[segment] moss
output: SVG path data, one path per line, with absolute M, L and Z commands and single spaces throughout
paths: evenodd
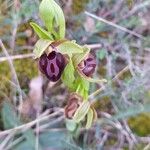
M 19 46 L 26 45 L 26 40 L 25 42 L 24 37 L 20 38 L 17 38 L 16 41 L 16 45 Z
M 84 9 L 86 5 L 89 1 L 90 0 L 84 0 L 76 1 L 78 0 L 73 0 L 72 9 L 74 14 L 78 14 L 82 12 Z
M 150 114 L 142 113 L 144 114 L 141 114 L 135 117 L 130 118 L 128 121 L 130 128 L 131 126 L 132 131 L 136 133 L 137 135 L 141 136 L 145 136 L 150 135 Z
M 99 65 L 98 70 L 98 74 L 104 77 L 106 76 L 107 71 L 104 65 L 102 66 L 103 65 Z
M 105 143 L 106 149 L 111 149 L 111 147 L 115 145 L 117 142 L 117 138 L 115 137 L 108 137 L 108 138 Z
M 94 108 L 97 110 L 99 110 L 110 113 L 111 115 L 112 111 L 111 107 L 112 109 L 112 107 L 110 99 L 108 96 L 107 96 L 103 97 L 103 98 L 96 101 L 96 103 L 94 103 Z
M 0 100 L 1 98 L 0 103 L 2 101 L 4 97 L 9 96 L 10 90 L 10 83 L 6 80 L 10 80 L 10 73 L 9 66 L 7 62 L 2 62 L 4 63 L 0 63 L 0 82 L 1 80 L 0 89 Z
M 20 60 L 16 60 L 14 61 L 14 65 L 20 84 L 20 85 L 22 89 L 26 89 L 28 88 L 28 84 L 31 79 L 36 76 L 37 76 L 38 71 L 36 62 L 34 60 L 30 59 L 22 59 Z M 1 74 L 0 78 L 1 82 L 0 87 L 0 98 L 3 99 L 7 94 L 8 98 L 11 90 L 10 82 L 7 81 L 11 80 L 11 73 L 9 65 L 7 62 L 3 62 L 1 63 L 0 64 L 0 74 Z
M 16 72 L 18 76 L 19 82 L 20 80 L 21 87 L 26 87 L 28 82 L 30 82 L 28 81 L 37 75 L 37 72 L 38 70 L 36 62 L 32 59 L 25 59 L 23 60 L 16 60 L 14 63 L 14 67 L 15 65 Z

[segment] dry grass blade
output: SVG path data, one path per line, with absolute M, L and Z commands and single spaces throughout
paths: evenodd
M 31 58 L 35 56 L 34 55 L 33 53 L 28 53 L 30 54 L 22 54 L 9 56 L 9 59 L 13 60 L 20 59 L 30 58 L 31 56 Z M 95 49 L 100 48 L 103 46 L 100 44 L 89 44 L 91 45 L 86 45 L 91 49 Z M 8 60 L 8 57 L 0 57 L 0 63 Z M 29 48 L 31 49 L 30 46 Z M 23 48 L 24 48 L 24 47 L 23 46 Z M 26 47 L 25 46 L 25 48 L 26 48 Z M 28 47 L 27 48 L 28 50 Z
M 8 57 L 12 60 L 19 59 L 29 58 L 34 56 L 33 53 L 28 53 L 30 54 L 23 54 L 10 56 Z M 0 63 L 4 61 L 7 61 L 9 59 L 6 57 L 0 57 Z
M 117 80 L 121 75 L 122 77 L 122 73 L 123 74 L 127 71 L 129 70 L 129 66 L 127 66 L 119 72 L 112 80 L 113 81 Z M 91 94 L 90 94 L 88 98 L 91 98 L 97 95 L 106 88 L 104 87 L 106 86 L 102 86 L 102 87 Z M 92 102 L 93 102 L 93 101 L 92 100 Z
M 40 126 L 38 121 L 37 120 L 36 127 L 36 137 L 35 150 L 39 150 L 39 126 Z M 37 113 L 37 119 L 39 116 L 39 110 Z
M 114 27 L 128 33 L 142 39 L 143 39 L 145 38 L 141 35 L 137 33 L 126 28 L 116 24 L 107 20 L 95 15 L 90 13 L 86 11 L 85 10 L 85 14 L 93 18 L 105 23 Z
M 6 56 L 9 63 L 10 68 L 15 82 L 18 88 L 19 92 L 19 101 L 21 107 L 23 102 L 23 101 L 21 88 L 18 80 L 16 72 L 14 67 L 13 62 L 10 57 L 1 39 L 0 40 L 0 46 L 2 49 L 2 50 Z
M 56 116 L 61 113 L 63 113 L 63 111 L 61 108 L 60 110 L 51 114 L 44 116 L 42 114 L 42 118 L 41 116 L 38 116 L 40 117 L 35 120 L 25 124 L 18 126 L 14 128 L 10 129 L 0 132 L 0 137 L 4 136 L 5 135 L 9 134 L 13 132 L 18 132 L 16 131 L 23 130 L 24 131 L 30 128 L 34 125 L 43 121 L 47 120 Z
M 13 138 L 14 134 L 13 132 L 8 135 L 6 137 L 0 145 L 0 150 L 6 149 L 5 148 L 8 144 L 9 141 Z

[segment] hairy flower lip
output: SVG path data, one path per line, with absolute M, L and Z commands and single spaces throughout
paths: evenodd
M 42 55 L 39 60 L 39 68 L 42 73 L 46 75 L 46 76 L 50 81 L 55 82 L 59 80 L 61 76 L 62 72 L 63 72 L 66 65 L 65 58 L 62 54 L 53 50 L 52 52 L 47 55 L 46 53 L 42 54 Z
M 78 64 L 78 69 L 80 73 L 82 73 L 88 77 L 91 77 L 93 74 L 95 70 L 96 66 L 96 58 L 91 54 L 90 53 L 87 57 Z
M 45 53 L 41 55 L 39 62 L 39 67 L 40 71 L 44 74 L 45 72 L 45 68 L 47 65 L 47 57 L 46 53 Z

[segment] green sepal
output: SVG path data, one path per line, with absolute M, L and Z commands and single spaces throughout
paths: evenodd
M 61 43 L 56 47 L 60 53 L 69 55 L 70 56 L 74 55 L 72 54 L 81 53 L 79 54 L 83 53 L 83 48 L 79 45 L 73 41 L 66 41 Z
M 79 63 L 83 60 L 84 60 L 84 57 L 85 59 L 88 55 L 90 51 L 90 50 L 86 45 L 82 47 L 82 53 L 80 53 L 74 54 L 72 58 L 74 66 L 77 67 Z
M 95 79 L 87 76 L 78 70 L 78 74 L 79 73 L 81 77 L 90 82 L 95 83 L 106 83 L 108 81 L 105 79 Z
M 61 77 L 62 81 L 68 88 L 73 89 L 74 87 L 72 86 L 74 86 L 73 82 L 75 81 L 74 71 L 75 72 L 73 64 L 71 59 L 70 59 L 66 67 L 65 68 Z
M 44 39 L 48 39 L 53 40 L 53 38 L 50 33 L 49 33 L 45 30 L 40 27 L 40 26 L 33 22 L 30 22 L 30 24 L 36 33 L 39 37 L 39 38 Z
M 90 104 L 89 101 L 83 101 L 75 113 L 73 117 L 73 120 L 77 123 L 78 123 L 84 119 L 88 112 L 90 108 Z
M 39 58 L 43 53 L 45 50 L 46 52 L 46 50 L 50 45 L 53 41 L 41 39 L 39 39 L 35 45 L 35 47 L 33 51 L 33 52 L 35 56 L 35 58 Z

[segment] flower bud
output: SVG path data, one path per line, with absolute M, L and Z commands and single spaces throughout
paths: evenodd
M 80 105 L 82 99 L 81 96 L 80 96 L 76 93 L 72 93 L 69 97 L 67 105 L 65 108 L 65 114 L 66 118 L 71 119 L 72 119 L 73 116 Z

